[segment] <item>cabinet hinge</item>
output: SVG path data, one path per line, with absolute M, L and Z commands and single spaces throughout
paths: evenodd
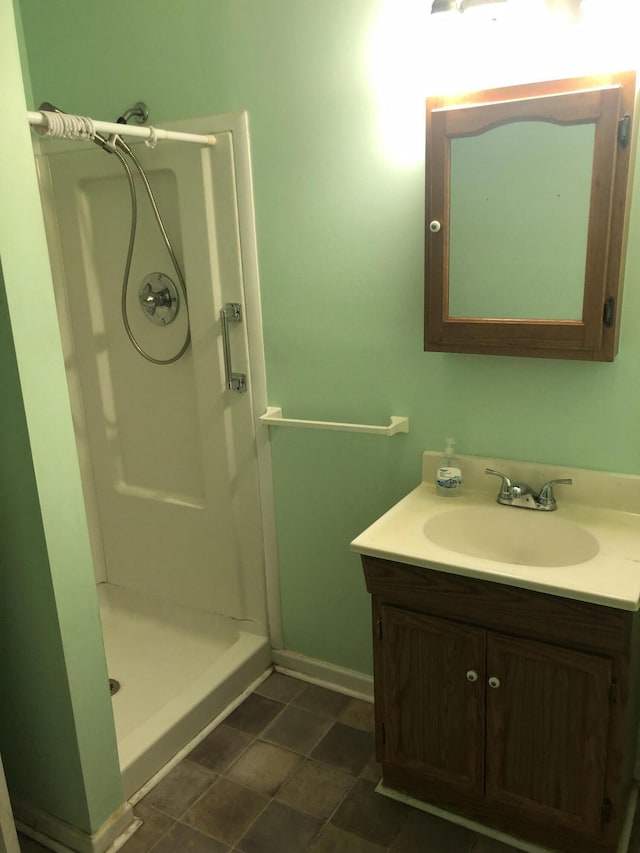
M 610 684 L 609 693 L 610 703 L 617 703 L 618 699 L 618 683 L 616 679 L 613 679 Z
M 628 147 L 630 142 L 631 130 L 631 118 L 629 114 L 625 114 L 618 122 L 618 141 L 621 147 Z
M 610 822 L 612 814 L 613 805 L 611 800 L 609 798 L 605 798 L 602 803 L 601 810 L 601 820 L 603 824 Z
M 382 618 L 379 616 L 377 619 L 376 626 L 377 624 L 377 630 L 378 638 L 381 642 L 383 634 L 382 622 Z
M 612 327 L 614 325 L 615 317 L 615 299 L 612 297 L 608 297 L 605 301 L 603 309 L 603 324 L 608 327 Z

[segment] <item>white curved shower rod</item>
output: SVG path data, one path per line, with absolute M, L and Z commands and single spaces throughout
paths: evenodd
M 212 134 L 203 135 L 172 131 L 146 126 L 133 126 L 111 122 L 100 121 L 89 119 L 94 131 L 110 135 L 115 134 L 140 138 L 152 144 L 159 140 L 167 140 L 194 143 L 204 145 L 216 145 L 216 137 Z M 53 114 L 44 111 L 27 111 L 27 117 L 30 125 L 36 127 L 49 127 L 49 121 L 48 116 Z M 70 116 L 70 118 L 84 118 Z

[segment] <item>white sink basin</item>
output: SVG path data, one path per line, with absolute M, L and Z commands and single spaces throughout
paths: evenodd
M 433 482 L 441 457 L 439 450 L 423 453 L 423 481 L 351 542 L 352 549 L 361 554 L 411 566 L 505 584 L 592 603 L 635 611 L 640 610 L 640 476 L 615 474 L 495 458 L 466 456 L 462 459 L 465 479 L 464 494 L 452 499 L 437 495 Z M 497 505 L 495 484 L 484 473 L 487 467 L 507 472 L 513 477 L 536 486 L 551 479 L 571 477 L 574 485 L 560 493 L 558 511 L 546 512 Z
M 429 518 L 423 526 L 424 535 L 434 544 L 457 553 L 488 560 L 525 566 L 558 567 L 576 565 L 591 559 L 599 553 L 600 546 L 594 535 L 580 525 L 547 512 L 500 506 L 467 506 L 446 510 Z

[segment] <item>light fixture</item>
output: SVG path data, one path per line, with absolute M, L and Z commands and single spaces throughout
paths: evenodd
M 458 11 L 458 5 L 456 0 L 433 0 L 431 11 L 431 14 L 454 11 Z
M 461 12 L 463 12 L 475 9 L 483 8 L 487 11 L 491 11 L 491 7 L 501 8 L 508 0 L 459 0 L 459 8 Z
M 508 0 L 433 0 L 431 10 L 431 14 L 456 11 L 461 13 L 473 9 L 481 7 L 485 7 L 486 11 L 490 11 L 490 7 L 502 7 Z
M 522 0 L 433 0 L 431 7 L 431 15 L 446 12 L 456 12 L 475 11 L 490 15 L 493 11 L 497 12 L 505 10 L 507 4 L 516 12 L 516 7 L 520 7 L 521 12 L 532 3 Z M 562 16 L 566 19 L 577 20 L 581 17 L 582 0 L 541 0 L 540 4 L 551 14 Z

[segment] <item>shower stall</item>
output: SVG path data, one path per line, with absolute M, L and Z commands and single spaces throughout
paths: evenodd
M 136 237 L 126 278 L 124 314 L 132 334 L 128 337 L 120 302 L 131 225 L 130 182 L 117 157 L 91 144 L 57 140 L 37 141 L 36 155 L 90 536 L 108 669 L 116 691 L 112 698 L 120 761 L 126 796 L 130 796 L 208 723 L 247 689 L 271 665 L 265 563 L 269 561 L 270 523 L 269 487 L 260 489 L 269 476 L 266 441 L 256 435 L 256 407 L 264 407 L 264 376 L 246 117 L 236 114 L 171 124 L 174 130 L 216 134 L 216 145 L 203 146 L 164 141 L 153 148 L 129 142 L 144 168 L 175 256 L 173 260 L 150 202 L 134 169 L 138 190 Z M 229 381 L 229 359 L 244 378 L 242 387 Z

